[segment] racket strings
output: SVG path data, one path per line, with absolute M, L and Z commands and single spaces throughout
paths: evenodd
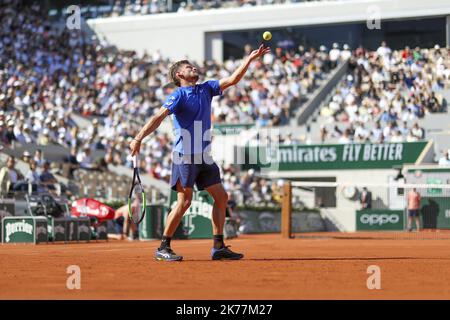
M 143 214 L 145 209 L 144 207 L 145 203 L 144 198 L 144 191 L 140 185 L 136 184 L 133 189 L 131 200 L 132 200 L 131 206 L 133 219 L 135 222 L 140 220 Z

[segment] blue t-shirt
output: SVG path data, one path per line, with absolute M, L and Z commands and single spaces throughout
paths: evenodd
M 173 121 L 175 137 L 174 146 L 174 152 L 178 152 L 183 155 L 192 154 L 199 154 L 204 152 L 211 142 L 211 102 L 213 97 L 222 94 L 218 80 L 210 80 L 198 85 L 187 87 L 181 87 L 168 96 L 163 106 L 168 109 Z

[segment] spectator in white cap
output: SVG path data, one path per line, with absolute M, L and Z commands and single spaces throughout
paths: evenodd
M 7 130 L 5 134 L 6 141 L 8 145 L 11 145 L 15 140 L 16 142 L 16 138 L 14 134 L 14 122 L 13 120 L 9 120 L 7 124 Z
M 333 47 L 330 51 L 329 53 L 329 57 L 331 64 L 332 68 L 335 68 L 337 65 L 338 61 L 340 57 L 340 51 L 339 46 L 337 43 L 333 43 Z
M 347 60 L 351 58 L 352 53 L 349 46 L 346 44 L 343 45 L 343 50 L 340 55 L 341 59 L 343 60 Z
M 25 150 L 22 155 L 22 156 L 21 160 L 25 162 L 25 163 L 29 163 L 31 159 L 31 155 L 29 151 Z

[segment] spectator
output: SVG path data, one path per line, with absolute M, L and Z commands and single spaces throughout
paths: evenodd
M 385 41 L 382 41 L 380 47 L 378 48 L 376 52 L 378 56 L 380 56 L 383 60 L 387 61 L 392 52 L 390 48 L 387 45 Z
M 424 139 L 425 135 L 424 136 L 424 131 L 423 129 L 419 127 L 418 123 L 416 121 L 413 126 L 411 131 L 412 135 L 416 137 L 419 140 Z
M 329 53 L 330 63 L 331 63 L 331 67 L 334 68 L 336 67 L 340 56 L 341 56 L 341 53 L 339 49 L 339 45 L 337 43 L 333 43 L 332 48 Z
M 125 239 L 132 240 L 138 237 L 136 225 L 134 223 L 130 223 L 128 208 L 128 205 L 125 205 L 115 210 L 115 215 L 113 220 L 114 226 L 116 233 L 115 235 L 108 234 L 108 238 L 111 238 L 121 240 Z M 136 198 L 132 205 L 132 210 L 135 210 L 138 200 Z M 129 235 L 131 230 L 132 236 Z
M 408 125 L 406 121 L 403 121 L 403 125 L 399 130 L 402 136 L 406 138 L 410 130 L 408 127 Z
M 21 160 L 28 164 L 30 163 L 31 159 L 31 154 L 27 151 L 25 150 L 22 155 L 22 156 Z
M 450 166 L 450 153 L 449 151 L 445 151 L 444 153 L 443 151 L 443 156 L 439 159 L 438 164 L 443 167 Z
M 1 168 L 0 171 L 0 194 L 3 196 L 7 195 L 9 191 L 12 191 L 19 180 L 23 179 L 22 178 L 21 174 L 15 169 L 15 158 L 9 155 L 6 161 L 6 166 Z
M 339 143 L 343 144 L 347 144 L 352 142 L 352 141 L 350 137 L 350 130 L 348 129 L 346 129 L 343 134 L 342 137 L 339 138 Z
M 41 149 L 36 149 L 35 151 L 33 160 L 35 161 L 38 167 L 42 167 L 45 161 L 43 154 Z
M 320 140 L 323 144 L 326 140 L 328 135 L 328 132 L 325 126 L 323 125 L 321 125 L 320 130 Z
M 15 141 L 17 140 L 15 135 L 14 132 L 14 122 L 15 121 L 11 120 L 9 122 L 8 120 L 7 129 L 5 135 L 7 145 L 11 146 L 14 142 Z
M 37 163 L 33 160 L 32 159 L 29 163 L 29 170 L 25 176 L 25 178 L 26 182 L 36 185 L 40 184 L 40 175 L 37 170 Z
M 339 54 L 341 55 L 341 59 L 345 61 L 345 60 L 349 60 L 351 57 L 352 53 L 349 46 L 346 44 L 343 45 L 343 51 Z
M 41 185 L 41 182 L 40 175 L 37 169 L 37 163 L 33 160 L 32 159 L 29 163 L 29 170 L 25 176 L 25 181 L 27 185 L 31 183 L 32 189 L 32 191 L 35 192 L 42 193 L 46 191 L 46 188 Z
M 383 129 L 382 131 L 380 122 L 376 122 L 375 125 L 375 126 L 372 130 L 371 138 L 372 142 L 381 142 L 381 141 L 383 137 Z
M 95 167 L 91 156 L 91 152 L 90 148 L 86 146 L 86 147 L 83 148 L 81 152 L 79 152 L 76 159 L 78 162 L 80 166 L 80 168 L 85 169 L 94 169 Z
M 404 142 L 404 139 L 399 129 L 395 129 L 393 132 L 392 136 L 389 142 L 396 143 Z
M 76 147 L 72 147 L 70 150 L 70 154 L 69 155 L 65 157 L 64 162 L 65 163 L 68 165 L 69 169 L 69 178 L 73 178 L 75 170 L 79 169 L 80 167 L 80 165 L 77 159 L 77 157 L 78 151 Z
M 360 201 L 362 210 L 363 209 L 371 209 L 372 207 L 372 192 L 370 191 L 368 191 L 367 187 L 363 187 L 363 190 L 360 196 Z
M 41 173 L 39 177 L 41 185 L 47 188 L 49 192 L 55 195 L 56 195 L 56 189 L 55 184 L 59 183 L 58 182 L 52 173 L 49 171 L 50 167 L 50 162 L 46 161 L 43 166 L 43 168 Z

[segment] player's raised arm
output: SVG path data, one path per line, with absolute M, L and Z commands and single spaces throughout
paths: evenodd
M 266 47 L 262 44 L 258 49 L 251 52 L 244 60 L 244 61 L 239 68 L 235 70 L 231 76 L 224 78 L 219 80 L 220 89 L 222 91 L 233 85 L 237 84 L 242 78 L 245 74 L 251 62 L 256 59 L 269 52 L 271 47 Z
M 156 130 L 169 113 L 171 111 L 165 107 L 161 107 L 154 116 L 153 115 L 140 131 L 135 137 L 130 144 L 131 153 L 134 157 L 134 155 L 139 153 L 142 140 L 147 136 Z

